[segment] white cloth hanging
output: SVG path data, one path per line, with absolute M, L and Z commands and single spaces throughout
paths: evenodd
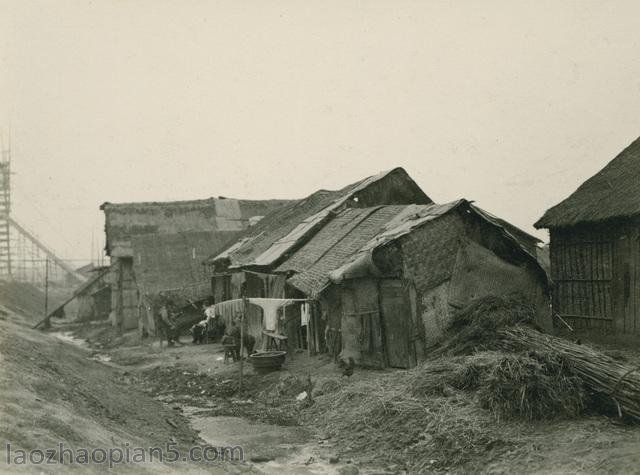
M 277 327 L 277 312 L 279 308 L 292 303 L 292 299 L 282 299 L 260 298 L 249 298 L 248 302 L 263 308 L 263 326 L 266 331 L 276 331 Z
M 309 303 L 306 302 L 301 305 L 301 326 L 307 326 L 310 320 L 310 307 Z

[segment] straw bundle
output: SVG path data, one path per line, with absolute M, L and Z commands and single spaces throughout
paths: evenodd
M 517 295 L 502 297 L 488 296 L 474 300 L 456 313 L 453 317 L 445 339 L 439 346 L 430 352 L 432 357 L 444 355 L 470 355 L 479 351 L 496 349 L 495 343 L 498 337 L 498 330 L 504 327 L 511 326 L 521 323 L 533 323 L 535 316 L 535 308 L 524 297 Z
M 442 396 L 450 395 L 452 389 L 469 391 L 476 390 L 484 384 L 487 376 L 491 371 L 504 357 L 504 353 L 491 351 L 487 351 L 468 356 L 449 357 L 433 360 L 408 372 L 405 378 L 407 386 L 412 394 L 417 397 L 424 397 L 434 395 Z
M 478 398 L 482 406 L 492 411 L 497 418 L 523 418 L 529 420 L 541 420 L 562 417 L 575 417 L 584 409 L 586 396 L 581 380 L 566 369 L 560 357 L 553 353 L 530 352 L 529 354 L 503 354 L 490 369 L 478 391 Z
M 512 351 L 526 350 L 531 351 L 554 352 L 562 357 L 571 367 L 572 372 L 581 378 L 584 384 L 603 399 L 613 401 L 619 417 L 628 416 L 640 421 L 640 367 L 635 367 L 621 363 L 587 346 L 574 344 L 564 339 L 543 334 L 533 329 L 521 326 L 516 326 L 512 328 L 505 328 L 500 331 L 502 338 L 499 344 L 502 348 Z

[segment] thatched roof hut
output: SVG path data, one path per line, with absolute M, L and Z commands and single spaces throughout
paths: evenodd
M 555 312 L 573 327 L 616 331 L 620 333 L 640 333 L 640 137 L 620 153 L 599 172 L 584 183 L 569 197 L 547 211 L 535 225 L 538 228 L 548 228 L 550 232 L 551 272 L 555 283 L 553 302 Z

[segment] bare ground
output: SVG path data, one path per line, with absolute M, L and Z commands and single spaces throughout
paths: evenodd
M 333 473 L 358 467 L 361 473 L 576 473 L 640 473 L 640 427 L 625 425 L 604 416 L 590 415 L 575 419 L 529 423 L 498 420 L 474 405 L 471 397 L 460 394 L 450 395 L 456 402 L 451 413 L 437 415 L 441 419 L 463 423 L 471 416 L 482 434 L 472 453 L 455 454 L 455 448 L 408 439 L 407 434 L 393 433 L 390 424 L 385 431 L 385 422 L 369 430 L 350 416 L 359 408 L 356 400 L 337 408 L 335 402 L 351 393 L 392 384 L 401 372 L 357 370 L 351 378 L 344 377 L 327 358 L 295 353 L 280 372 L 258 377 L 245 362 L 242 390 L 238 386 L 239 363 L 223 363 L 220 346 L 187 344 L 174 348 L 160 347 L 156 342 L 139 345 L 135 333 L 124 336 L 116 346 L 109 330 L 96 325 L 81 332 L 96 345 L 92 351 L 70 350 L 68 344 L 53 341 L 39 333 L 27 333 L 12 345 L 3 345 L 3 353 L 19 353 L 19 362 L 4 364 L 3 383 L 14 386 L 6 396 L 3 391 L 3 407 L 16 412 L 2 426 L 8 440 L 18 440 L 27 447 L 49 443 L 62 434 L 70 440 L 112 445 L 111 436 L 117 441 L 158 442 L 174 437 L 186 446 L 199 437 L 191 427 L 196 428 L 210 440 L 216 437 L 250 448 L 246 456 L 256 462 L 233 468 L 268 473 Z M 419 467 L 411 465 L 401 451 L 391 450 L 393 440 L 423 448 L 431 464 Z M 632 363 L 640 362 L 638 347 L 599 342 L 600 348 Z M 314 405 L 294 400 L 305 388 L 308 374 L 312 376 Z M 343 417 L 352 425 L 336 432 L 335 417 Z M 10 377 L 17 370 L 31 375 L 26 382 Z M 40 422 L 57 413 L 54 424 Z M 178 424 L 176 429 L 166 423 L 166 417 Z M 200 467 L 180 466 L 180 471 Z M 96 427 L 87 431 L 88 420 Z M 3 328 L 3 343 L 9 337 Z M 35 384 L 40 378 L 48 383 Z M 68 386 L 80 388 L 72 392 Z
M 19 472 L 56 473 L 75 471 L 83 473 L 104 471 L 106 466 L 98 464 L 75 464 L 17 465 L 13 463 L 18 450 L 51 449 L 56 451 L 54 460 L 58 460 L 60 444 L 67 448 L 84 448 L 143 447 L 165 447 L 168 442 L 185 455 L 191 446 L 203 442 L 185 417 L 141 391 L 139 387 L 131 384 L 121 370 L 94 360 L 90 351 L 82 349 L 41 332 L 32 330 L 22 322 L 20 317 L 3 308 L 3 320 L 0 324 L 0 347 L 2 358 L 0 374 L 0 432 L 3 443 L 0 449 L 0 470 L 7 473 Z M 118 472 L 153 473 L 170 473 L 175 471 L 201 473 L 229 473 L 221 462 L 213 465 L 180 462 L 176 464 L 156 463 L 117 465 Z M 11 445 L 9 455 L 7 443 Z
M 203 407 L 207 414 L 218 416 L 232 415 L 259 421 L 284 425 L 300 424 L 309 431 L 311 440 L 325 448 L 324 456 L 334 455 L 343 460 L 352 460 L 364 471 L 398 473 L 404 470 L 415 471 L 416 467 L 409 466 L 401 455 L 393 456 L 379 436 L 378 445 L 369 438 L 362 439 L 361 428 L 355 427 L 342 433 L 333 433 L 323 403 L 331 405 L 346 388 L 382 385 L 396 377 L 391 371 L 375 371 L 359 370 L 350 378 L 343 377 L 333 363 L 322 357 L 311 357 L 297 353 L 281 372 L 258 377 L 245 367 L 245 388 L 243 392 L 234 392 L 239 365 L 222 363 L 220 349 L 215 345 L 187 346 L 161 350 L 156 347 L 121 348 L 113 352 L 114 361 L 128 365 L 150 384 L 162 373 L 175 375 L 175 384 L 157 388 L 173 401 Z M 498 421 L 461 395 L 455 395 L 477 415 L 483 418 L 487 433 L 495 434 L 477 454 L 470 457 L 460 457 L 460 463 L 450 463 L 446 452 L 432 446 L 424 448 L 431 451 L 435 465 L 419 469 L 425 472 L 492 473 L 640 473 L 640 427 L 625 425 L 614 419 L 598 415 L 587 415 L 577 419 L 529 423 L 514 421 Z M 601 342 L 599 348 L 632 363 L 640 362 L 640 353 L 631 346 L 614 345 Z M 313 379 L 316 405 L 310 407 L 293 401 L 294 397 L 305 388 L 304 382 L 310 373 Z M 333 390 L 326 394 L 319 390 L 328 380 Z M 237 404 L 248 400 L 251 404 Z

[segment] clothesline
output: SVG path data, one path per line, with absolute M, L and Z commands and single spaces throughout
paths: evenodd
M 285 300 L 291 302 L 307 302 L 315 300 L 310 298 L 305 299 L 287 298 L 274 298 L 250 297 L 245 298 L 247 301 L 256 300 Z M 239 298 L 237 299 L 232 299 L 220 302 L 217 302 L 213 305 L 226 304 L 232 302 L 241 301 L 245 299 Z
M 247 302 L 261 308 L 263 312 L 263 322 L 264 328 L 268 331 L 275 331 L 277 326 L 277 314 L 279 309 L 283 309 L 289 305 L 296 303 L 302 303 L 304 308 L 301 317 L 304 323 L 308 322 L 309 318 L 308 302 L 312 299 L 260 298 L 246 298 Z M 214 313 L 222 315 L 225 319 L 230 318 L 234 315 L 243 312 L 245 299 L 233 299 L 214 304 Z

